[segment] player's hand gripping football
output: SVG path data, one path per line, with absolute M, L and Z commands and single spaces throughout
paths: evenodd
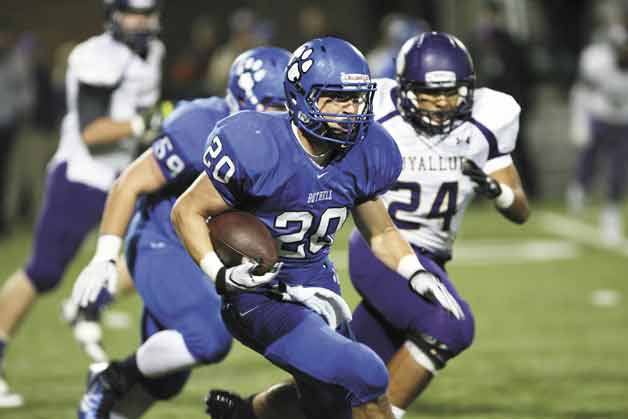
M 489 199 L 495 199 L 502 193 L 501 187 L 497 181 L 485 173 L 473 160 L 465 158 L 463 162 L 462 173 L 470 178 L 475 185 L 475 191 Z
M 461 320 L 465 318 L 462 309 L 456 300 L 450 293 L 442 282 L 433 274 L 425 270 L 418 270 L 409 278 L 409 285 L 412 290 L 429 301 L 434 303 L 437 302 L 446 310 L 450 312 L 456 319 Z
M 258 263 L 250 260 L 245 260 L 242 264 L 232 267 L 224 267 L 219 270 L 216 280 L 216 285 L 217 291 L 221 294 L 232 292 L 237 292 L 248 291 L 270 282 L 274 279 L 279 272 L 282 266 L 282 262 L 276 262 L 268 272 L 261 274 L 254 273 L 258 267 Z
M 74 285 L 71 298 L 73 302 L 81 307 L 86 307 L 91 303 L 96 301 L 101 291 L 105 289 L 112 295 L 114 295 L 117 287 L 118 273 L 115 260 L 92 260 L 80 273 Z

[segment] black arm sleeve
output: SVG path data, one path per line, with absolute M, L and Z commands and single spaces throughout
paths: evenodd
M 78 109 L 80 128 L 81 133 L 85 128 L 85 127 L 95 120 L 101 117 L 108 116 L 110 108 L 111 97 L 116 86 L 96 86 L 83 83 L 79 83 L 78 100 Z

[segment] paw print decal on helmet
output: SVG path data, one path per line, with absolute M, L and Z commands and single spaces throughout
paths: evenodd
M 254 91 L 255 84 L 261 82 L 265 77 L 267 73 L 265 69 L 263 69 L 263 61 L 260 59 L 255 59 L 254 57 L 250 57 L 239 66 L 236 71 L 238 76 L 237 83 L 238 87 L 244 91 L 247 99 L 254 105 L 258 103 L 258 98 L 255 96 Z
M 289 81 L 293 83 L 300 80 L 301 76 L 309 70 L 313 64 L 313 60 L 310 57 L 313 51 L 313 49 L 303 45 L 294 53 L 294 57 L 298 57 L 294 61 L 290 66 L 287 73 L 287 77 Z

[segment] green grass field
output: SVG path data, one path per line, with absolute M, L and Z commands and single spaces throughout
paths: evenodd
M 410 410 L 406 418 L 506 419 L 554 418 L 567 419 L 628 419 L 628 275 L 628 248 L 610 250 L 595 246 L 595 238 L 583 233 L 580 238 L 565 239 L 550 232 L 542 209 L 537 208 L 529 223 L 521 227 L 502 221 L 489 207 L 479 206 L 470 209 L 457 248 L 459 258 L 449 265 L 450 275 L 474 309 L 477 324 L 475 344 L 451 363 Z M 92 237 L 67 274 L 62 287 L 39 302 L 9 348 L 5 368 L 13 388 L 25 396 L 27 404 L 22 409 L 0 410 L 0 419 L 51 419 L 72 418 L 83 389 L 88 361 L 73 340 L 70 331 L 59 319 L 60 300 L 67 296 L 77 272 L 89 258 L 94 242 Z M 210 387 L 221 387 L 247 394 L 283 378 L 285 374 L 248 349 L 238 344 L 223 364 L 197 369 L 183 393 L 172 402 L 159 404 L 145 417 L 155 419 L 204 418 L 202 399 Z M 106 345 L 112 356 L 124 356 L 135 348 L 139 339 L 138 318 L 140 310 L 139 300 L 134 296 L 116 303 L 114 309 L 128 312 L 134 320 L 130 329 L 106 329 Z M 8 240 L 0 242 L 0 282 L 26 258 L 30 244 L 30 230 L 22 227 Z M 338 239 L 335 256 L 344 285 L 344 294 L 353 307 L 357 296 L 347 281 L 346 260 L 346 240 L 349 230 L 347 225 Z M 592 294 L 599 289 L 613 290 L 621 294 L 618 304 L 596 305 L 592 303 Z

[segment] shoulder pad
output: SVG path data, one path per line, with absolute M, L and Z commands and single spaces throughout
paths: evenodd
M 125 68 L 132 56 L 131 52 L 123 45 L 115 41 L 107 34 L 101 34 L 101 35 L 93 37 L 75 47 L 69 57 L 69 67 L 77 76 L 80 81 L 87 84 L 99 86 L 111 86 L 117 84 L 122 77 Z
M 158 54 L 163 57 L 164 56 L 166 51 L 165 44 L 159 39 L 153 39 L 152 41 L 151 39 L 150 47 L 154 49 L 155 49 L 156 54 Z
M 519 105 L 511 95 L 487 88 L 480 88 L 475 91 L 472 115 L 473 119 L 481 124 L 485 127 L 495 136 L 499 153 L 504 154 L 512 152 L 515 148 L 519 127 L 519 117 L 521 109 Z
M 279 164 L 279 148 L 274 135 L 274 131 L 272 126 L 274 117 L 270 114 L 251 111 L 240 111 L 220 121 L 217 126 L 220 130 L 220 134 L 229 143 L 229 147 L 237 160 L 250 176 L 267 171 L 272 171 L 275 165 Z
M 609 72 L 613 71 L 615 67 L 615 60 L 614 53 L 608 44 L 598 43 L 588 47 L 582 52 L 579 63 L 580 67 L 580 74 L 582 78 L 589 82 L 604 82 Z
M 167 118 L 164 122 L 164 126 L 190 114 L 195 118 L 201 118 L 208 115 L 223 115 L 218 119 L 221 119 L 227 116 L 229 112 L 228 106 L 223 98 L 213 97 L 196 99 L 190 101 L 186 100 L 182 100 L 177 103 L 175 109 Z M 207 122 L 207 126 L 211 123 Z
M 373 197 L 379 195 L 389 188 L 396 181 L 400 174 L 402 166 L 401 156 L 397 145 L 393 138 L 381 124 L 374 122 L 369 128 L 368 136 L 361 142 L 356 150 L 361 152 L 364 157 L 366 176 L 362 183 L 360 181 L 362 192 L 364 197 Z

